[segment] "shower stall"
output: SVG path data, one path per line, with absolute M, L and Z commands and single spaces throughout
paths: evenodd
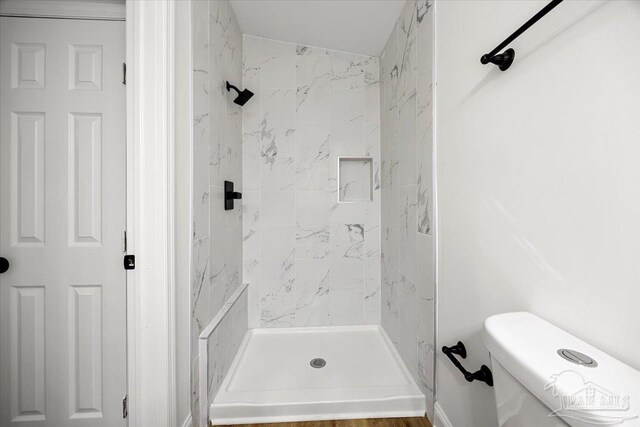
M 191 309 L 192 413 L 198 425 L 268 422 L 433 415 L 434 385 L 434 248 L 432 140 L 433 19 L 430 0 L 394 2 L 395 17 L 388 27 L 379 29 L 389 35 L 376 56 L 350 51 L 347 47 L 310 45 L 303 40 L 276 40 L 262 36 L 249 24 L 247 7 L 236 1 L 191 1 L 191 52 L 193 97 L 191 275 Z

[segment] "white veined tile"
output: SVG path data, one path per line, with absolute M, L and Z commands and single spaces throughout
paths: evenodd
M 343 89 L 332 91 L 332 110 L 331 133 L 331 152 L 332 156 L 360 156 L 364 155 L 364 89 Z
M 196 340 L 195 344 L 197 347 L 197 340 L 199 335 L 202 331 L 209 323 L 213 317 L 211 308 L 210 285 L 209 281 L 210 269 L 210 239 L 207 237 L 193 241 L 192 254 L 192 274 L 191 293 L 192 315 L 192 332 Z
M 271 89 L 296 89 L 296 45 L 291 43 L 281 42 L 267 39 L 263 39 L 261 45 L 261 51 L 262 57 L 260 79 L 260 86 L 262 90 Z
M 417 224 L 416 213 L 416 185 L 407 187 L 401 187 L 399 191 L 399 264 L 400 272 L 410 280 L 415 283 L 416 279 Z
M 296 129 L 296 150 L 295 154 L 296 170 L 296 190 L 325 190 L 329 189 L 330 179 L 330 152 L 331 146 L 330 125 L 322 123 L 298 123 Z
M 292 326 L 295 319 L 296 293 L 295 286 L 295 226 L 288 227 L 262 227 L 261 234 L 261 322 L 262 326 Z
M 332 278 L 364 280 L 364 241 L 365 237 L 363 224 L 331 224 L 331 260 Z
M 302 55 L 297 57 L 296 76 L 296 119 L 298 123 L 302 122 L 327 123 L 331 122 L 331 57 L 327 55 L 321 56 L 314 56 Z
M 399 119 L 398 140 L 399 154 L 398 158 L 399 162 L 399 172 L 398 177 L 400 186 L 415 185 L 417 177 L 416 174 L 417 162 L 416 157 L 417 153 L 416 134 L 416 102 L 415 95 L 406 100 L 400 107 Z
M 361 89 L 365 87 L 364 76 L 364 70 L 363 63 L 370 59 L 370 57 L 355 55 L 342 52 L 332 52 L 331 59 L 331 85 L 332 89 Z
M 364 324 L 364 292 L 362 280 L 332 279 L 330 295 L 330 310 L 331 324 L 335 326 L 340 325 Z M 347 287 L 352 287 L 355 289 L 343 290 L 334 289 L 337 287 L 341 288 L 343 281 L 348 281 Z
M 288 189 L 274 191 L 268 190 L 263 191 L 261 197 L 261 218 L 262 226 L 290 226 L 295 224 L 295 192 L 293 188 L 286 188 Z
M 330 264 L 328 260 L 308 260 L 296 259 L 296 307 L 295 326 L 326 326 L 330 324 Z
M 319 190 L 312 191 L 300 191 L 296 192 L 296 224 L 297 228 L 296 239 L 296 259 L 328 259 L 330 251 L 330 205 L 328 192 Z
M 371 258 L 368 257 L 365 261 L 364 305 L 365 315 L 365 324 L 380 324 L 381 320 L 381 260 L 379 254 L 377 257 Z

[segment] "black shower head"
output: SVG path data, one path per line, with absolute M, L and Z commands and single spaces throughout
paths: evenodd
M 243 106 L 249 99 L 253 97 L 254 93 L 247 89 L 244 89 L 244 90 L 240 92 L 234 101 L 234 103 L 239 104 L 237 105 Z
M 241 91 L 236 87 L 232 85 L 227 81 L 226 83 L 226 87 L 229 92 L 233 88 L 238 94 L 236 98 L 235 98 L 233 102 L 241 106 L 245 106 L 244 105 L 249 99 L 253 97 L 254 93 L 247 89 L 245 89 Z

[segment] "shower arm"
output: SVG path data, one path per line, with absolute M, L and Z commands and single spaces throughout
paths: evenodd
M 231 89 L 235 90 L 239 95 L 242 92 L 237 87 L 231 84 L 227 81 L 226 84 L 226 88 L 228 92 Z

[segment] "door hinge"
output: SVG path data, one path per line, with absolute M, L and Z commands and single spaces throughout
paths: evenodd
M 135 255 L 125 255 L 124 258 L 124 269 L 127 270 L 134 270 L 135 268 Z
M 126 85 L 126 68 L 126 63 L 123 63 L 122 66 L 123 75 L 122 80 L 122 84 L 125 85 Z
M 122 416 L 123 418 L 127 418 L 128 416 L 128 395 L 125 395 L 122 402 Z
M 127 249 L 127 231 L 125 230 L 122 235 L 122 251 L 126 253 Z

